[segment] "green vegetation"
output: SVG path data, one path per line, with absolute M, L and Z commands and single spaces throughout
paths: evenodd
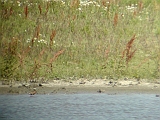
M 27 80 L 43 78 L 48 79 L 66 79 L 71 77 L 74 78 L 121 78 L 125 77 L 134 78 L 140 78 L 155 79 L 160 78 L 160 11 L 160 0 L 114 0 L 117 2 L 109 2 L 106 0 L 99 1 L 80 2 L 77 0 L 62 2 L 64 1 L 53 1 L 47 2 L 40 0 L 30 0 L 26 1 L 20 0 L 2 0 L 0 7 L 1 16 L 0 25 L 1 23 L 0 32 L 0 75 L 1 79 Z

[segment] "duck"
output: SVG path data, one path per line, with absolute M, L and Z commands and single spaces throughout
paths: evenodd
M 32 92 L 29 93 L 29 95 L 35 95 L 37 92 L 35 87 Z

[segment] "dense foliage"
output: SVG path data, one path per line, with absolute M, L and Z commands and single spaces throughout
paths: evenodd
M 0 7 L 1 16 L 0 25 L 1 23 L 0 32 L 0 75 L 1 79 L 5 79 L 26 80 L 43 78 L 48 79 L 61 78 L 82 78 L 80 77 L 89 78 L 118 78 L 122 77 L 137 78 L 160 78 L 160 11 L 160 0 L 117 0 L 85 1 L 71 0 L 73 1 L 65 1 L 25 0 L 2 0 Z

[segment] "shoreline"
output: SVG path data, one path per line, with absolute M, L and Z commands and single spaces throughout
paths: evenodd
M 141 80 L 116 80 L 118 81 L 112 80 L 94 79 L 90 80 L 80 79 L 78 80 L 55 80 L 44 82 L 30 82 L 26 83 L 20 82 L 15 82 L 11 84 L 13 85 L 6 85 L 1 82 L 0 85 L 0 95 L 7 94 L 27 94 L 35 88 L 36 88 L 37 92 L 37 94 L 70 94 L 89 93 L 104 93 L 112 95 L 119 94 L 128 94 L 132 93 L 143 94 L 160 94 L 160 80 L 152 82 L 145 81 Z

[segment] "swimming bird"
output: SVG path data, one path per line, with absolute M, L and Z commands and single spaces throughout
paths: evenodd
M 32 92 L 29 93 L 29 95 L 35 95 L 37 92 L 35 87 Z

